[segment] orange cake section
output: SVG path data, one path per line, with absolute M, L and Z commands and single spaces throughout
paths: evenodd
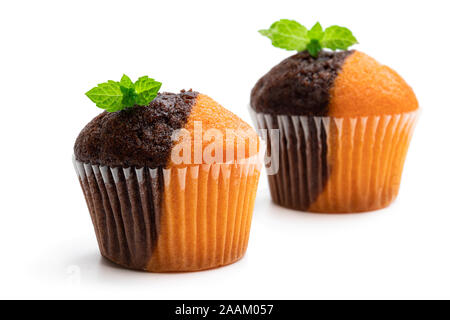
M 356 52 L 346 60 L 331 92 L 328 160 L 329 168 L 329 177 L 325 189 L 310 207 L 309 211 L 337 213 L 361 212 L 380 209 L 389 205 L 398 194 L 404 162 L 417 118 L 418 103 L 413 91 L 401 77 L 394 71 L 361 52 Z
M 330 213 L 345 213 L 371 211 L 386 207 L 395 199 L 398 194 L 403 167 L 417 117 L 416 111 L 402 114 L 390 116 L 377 116 L 354 118 L 337 118 L 331 119 L 330 128 L 330 139 L 328 159 L 330 175 L 324 190 L 310 207 L 308 211 Z
M 161 220 L 161 228 L 156 248 L 146 270 L 156 272 L 194 271 L 214 268 L 232 263 L 242 258 L 246 251 L 248 241 L 256 193 L 260 172 L 259 166 L 254 164 L 248 165 L 224 164 L 220 165 L 207 165 L 191 166 L 166 171 L 164 192 L 163 213 Z
M 259 150 L 259 140 L 255 131 L 245 122 L 230 111 L 226 109 L 207 95 L 199 94 L 196 99 L 196 101 L 192 108 L 190 115 L 184 129 L 189 132 L 191 139 L 191 159 L 194 160 L 196 151 L 194 145 L 197 141 L 201 147 L 201 152 L 208 148 L 212 149 L 211 145 L 216 140 L 213 136 L 217 133 L 221 133 L 223 138 L 222 143 L 223 157 L 224 161 L 230 157 L 237 161 L 251 157 L 257 154 Z M 171 160 L 168 167 L 181 166 L 175 163 Z M 174 144 L 174 149 L 179 150 L 181 138 L 179 142 Z M 198 129 L 201 123 L 201 133 Z M 227 157 L 227 151 L 232 153 Z M 197 160 L 198 158 L 198 149 L 197 151 Z M 214 155 L 214 151 L 210 154 Z M 197 161 L 196 164 L 201 164 Z
M 160 231 L 155 249 L 146 269 L 153 272 L 172 272 L 204 270 L 230 264 L 242 258 L 246 251 L 247 247 L 261 165 L 257 162 L 237 163 L 207 163 L 183 165 L 174 164 L 171 160 L 170 165 L 164 171 L 164 188 Z M 184 129 L 190 134 L 192 143 L 197 139 L 201 139 L 201 150 L 206 150 L 211 142 L 195 135 L 195 128 L 200 121 L 203 134 L 212 129 L 223 134 L 223 155 L 227 152 L 226 130 L 234 130 L 233 144 L 228 145 L 237 160 L 247 159 L 257 154 L 259 147 L 259 140 L 254 130 L 246 123 L 206 95 L 199 94 Z M 256 139 L 256 149 L 251 148 L 250 139 Z M 194 158 L 194 146 L 191 147 L 192 159 Z M 243 146 L 242 153 L 238 152 L 238 146 Z M 237 143 L 241 138 L 244 143 Z
M 331 91 L 331 99 L 329 109 L 329 116 L 338 117 L 347 117 L 395 114 L 417 110 L 418 104 L 415 94 L 411 88 L 395 71 L 388 67 L 379 63 L 374 59 L 361 52 L 357 51 L 347 58 L 337 78 Z

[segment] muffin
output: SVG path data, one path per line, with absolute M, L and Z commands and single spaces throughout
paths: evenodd
M 256 191 L 260 172 L 259 161 L 254 159 L 259 149 L 258 138 L 250 126 L 207 96 L 193 91 L 182 91 L 178 93 L 159 93 L 145 105 L 135 105 L 113 112 L 104 111 L 85 126 L 76 140 L 74 148 L 74 163 L 93 223 L 101 254 L 110 261 L 128 268 L 156 272 L 171 272 L 203 270 L 230 264 L 240 259 L 246 252 Z M 229 136 L 223 137 L 223 153 L 230 152 L 225 146 L 231 147 L 234 159 L 225 161 L 212 157 L 214 162 L 199 158 L 211 148 L 211 143 L 201 135 L 211 130 L 219 135 L 227 130 L 234 130 L 236 139 L 231 144 Z M 180 162 L 180 158 L 190 160 Z
M 257 82 L 251 93 L 250 111 L 259 129 L 274 130 L 279 134 L 268 134 L 267 142 L 272 162 L 271 166 L 275 168 L 268 177 L 272 199 L 276 204 L 296 210 L 329 213 L 346 213 L 370 211 L 386 207 L 395 199 L 398 193 L 404 163 L 418 113 L 418 102 L 412 89 L 397 73 L 362 52 L 351 50 L 330 51 L 322 49 L 316 52 L 307 49 L 289 57 L 274 67 Z

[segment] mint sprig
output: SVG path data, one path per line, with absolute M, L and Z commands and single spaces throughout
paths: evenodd
M 87 92 L 86 96 L 94 102 L 99 108 L 104 109 L 109 112 L 115 112 L 138 105 L 139 106 L 146 106 L 155 98 L 162 84 L 147 76 L 140 77 L 134 84 L 129 77 L 124 74 L 119 82 L 110 80 L 107 82 L 98 84 L 98 85 Z
M 358 43 L 357 39 L 355 38 L 350 30 L 344 27 L 336 26 L 330 26 L 324 30 L 319 22 L 318 22 L 309 30 L 304 26 L 294 20 L 282 19 L 270 25 L 272 26 L 268 29 L 258 31 L 263 35 L 271 39 L 274 46 L 280 48 L 288 50 L 303 51 L 307 50 L 312 57 L 317 57 L 320 51 L 325 48 L 333 50 L 346 50 L 351 46 Z

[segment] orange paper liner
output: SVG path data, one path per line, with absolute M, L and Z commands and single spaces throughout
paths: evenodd
M 260 165 L 249 160 L 244 163 L 238 164 L 194 165 L 183 168 L 164 169 L 135 168 L 115 168 L 87 164 L 74 160 L 76 170 L 89 208 L 101 254 L 108 259 L 125 267 L 155 272 L 171 272 L 194 271 L 213 268 L 232 263 L 242 258 L 246 251 L 260 171 Z
M 268 150 L 277 150 L 276 143 L 279 151 L 279 169 L 277 173 L 269 176 L 269 184 L 273 201 L 279 205 L 298 210 L 328 213 L 342 213 L 361 212 L 379 209 L 388 206 L 396 197 L 398 193 L 404 162 L 418 115 L 417 111 L 403 114 L 347 118 L 271 115 L 250 111 L 259 129 L 280 129 L 279 139 L 275 139 L 268 135 Z

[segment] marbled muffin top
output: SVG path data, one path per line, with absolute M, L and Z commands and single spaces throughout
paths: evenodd
M 255 111 L 272 114 L 316 116 L 362 116 L 392 114 L 416 110 L 418 106 L 417 100 L 412 90 L 402 78 L 394 71 L 361 52 L 349 51 L 330 52 L 324 51 L 320 52 L 318 58 L 311 57 L 308 52 L 300 52 L 286 59 L 274 67 L 256 83 L 251 94 L 251 106 Z
M 251 94 L 251 106 L 258 112 L 277 114 L 308 115 L 319 115 L 323 116 L 327 114 L 330 97 L 330 90 L 334 83 L 336 77 L 344 62 L 346 57 L 350 55 L 353 51 L 333 52 L 328 52 L 324 51 L 320 52 L 317 58 L 312 57 L 307 51 L 300 52 L 286 59 L 274 67 L 256 83 Z
M 206 95 L 191 91 L 183 91 L 179 94 L 169 93 L 161 93 L 147 106 L 138 106 L 115 112 L 103 112 L 86 125 L 76 140 L 74 150 L 76 159 L 82 162 L 113 167 L 147 167 L 151 168 L 162 167 L 166 168 L 191 164 L 204 164 L 222 163 L 229 162 L 230 150 L 233 157 L 230 161 L 239 161 L 255 155 L 259 150 L 259 142 L 256 132 L 245 122 L 228 110 Z M 231 146 L 229 138 L 234 140 Z M 216 158 L 216 147 L 218 153 Z
M 178 94 L 170 93 L 161 93 L 147 106 L 142 107 L 138 106 L 116 112 L 103 112 L 86 125 L 76 140 L 74 149 L 76 160 L 101 165 L 129 167 L 149 167 L 153 168 L 165 165 L 169 159 L 172 142 L 171 138 L 173 131 L 182 128 L 186 123 L 198 93 L 191 91 L 183 91 Z

